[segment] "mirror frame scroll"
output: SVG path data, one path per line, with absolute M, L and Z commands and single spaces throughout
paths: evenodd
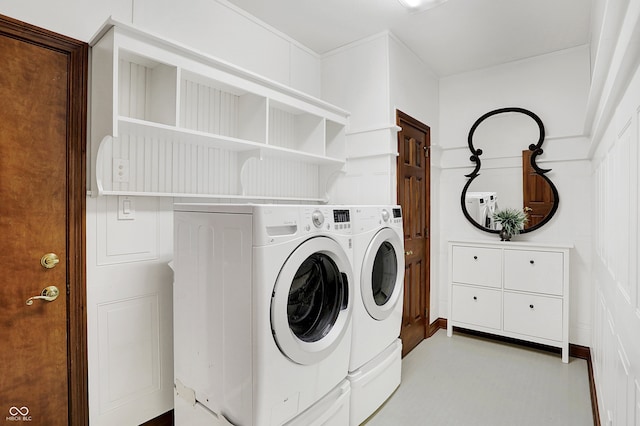
M 553 194 L 554 200 L 553 206 L 549 212 L 541 222 L 527 229 L 523 229 L 520 233 L 524 234 L 538 229 L 547 223 L 554 215 L 558 208 L 559 202 L 559 194 L 553 182 L 545 175 L 553 169 L 543 169 L 538 166 L 535 159 L 544 152 L 542 148 L 545 136 L 545 130 L 542 120 L 534 113 L 526 109 L 517 107 L 505 107 L 487 112 L 475 121 L 470 130 L 468 136 L 468 147 L 471 152 L 470 161 L 475 164 L 474 170 L 470 173 L 464 176 L 468 178 L 461 195 L 461 206 L 463 213 L 467 220 L 477 228 L 485 232 L 499 234 L 499 230 L 485 228 L 474 220 L 470 215 L 466 208 L 466 194 L 468 189 L 471 184 L 480 174 L 482 149 L 473 147 L 473 136 L 478 126 L 485 120 L 495 115 L 513 112 L 525 114 L 534 120 L 538 126 L 539 130 L 539 137 L 537 143 L 529 144 L 528 149 L 532 151 L 531 158 L 531 165 L 535 172 L 545 180 L 549 185 Z

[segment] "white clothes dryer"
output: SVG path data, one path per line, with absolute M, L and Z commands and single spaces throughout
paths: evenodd
M 488 227 L 491 229 L 497 229 L 498 225 L 493 217 L 494 214 L 499 211 L 498 196 L 496 192 L 485 192 L 486 196 L 488 200 L 488 211 L 487 213 L 489 225 Z
M 400 383 L 401 367 L 401 344 L 399 337 L 402 322 L 404 283 L 404 239 L 401 206 L 354 206 L 353 208 L 355 301 L 349 375 L 351 383 L 351 392 L 350 425 L 358 425 L 368 417 L 390 396 Z
M 352 234 L 349 209 L 325 206 L 186 204 L 176 204 L 174 211 L 174 361 L 176 385 L 193 405 L 200 404 L 215 415 L 239 426 L 283 425 L 311 407 L 343 382 L 348 372 L 351 339 L 353 279 L 351 246 Z
M 352 347 L 349 371 L 354 371 L 381 353 L 399 337 L 402 318 L 404 270 L 404 246 L 401 208 L 397 206 L 353 206 L 353 236 L 355 295 Z

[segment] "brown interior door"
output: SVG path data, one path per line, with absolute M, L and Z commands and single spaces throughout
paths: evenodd
M 429 317 L 428 313 L 430 288 L 429 277 L 429 265 L 430 252 L 428 236 L 430 198 L 430 161 L 428 157 L 430 142 L 430 134 L 429 127 L 397 110 L 397 124 L 403 129 L 399 132 L 398 141 L 397 179 L 398 183 L 398 201 L 403 211 L 403 219 L 405 254 L 404 303 L 401 336 L 403 344 L 403 357 L 427 336 L 429 325 Z
M 84 150 L 86 130 L 86 77 L 87 45 L 59 37 L 7 18 L 0 17 L 0 124 L 0 246 L 4 250 L 0 260 L 2 287 L 0 299 L 0 420 L 3 424 L 66 425 L 86 424 L 86 352 L 84 312 Z M 70 422 L 72 411 L 78 416 Z
M 528 212 L 529 219 L 525 227 L 525 229 L 539 224 L 550 212 L 554 204 L 554 197 L 552 189 L 546 180 L 535 171 L 531 164 L 531 159 L 532 151 L 523 149 L 522 154 L 523 184 L 523 209 Z

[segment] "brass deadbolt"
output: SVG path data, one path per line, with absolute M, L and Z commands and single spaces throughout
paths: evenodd
M 49 269 L 53 268 L 59 263 L 59 259 L 57 255 L 54 253 L 48 253 L 44 255 L 43 255 L 41 259 L 41 264 L 44 268 Z

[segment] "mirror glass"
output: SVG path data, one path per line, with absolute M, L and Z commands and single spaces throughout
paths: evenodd
M 488 232 L 499 233 L 499 225 L 495 224 L 492 218 L 493 211 L 506 208 L 524 209 L 528 212 L 529 220 L 522 233 L 528 232 L 541 226 L 549 220 L 557 208 L 558 201 L 557 192 L 553 184 L 545 175 L 548 170 L 540 169 L 535 162 L 536 158 L 543 154 L 544 127 L 539 118 L 531 112 L 520 108 L 505 108 L 489 112 L 479 118 L 470 130 L 468 143 L 471 151 L 471 165 L 467 176 L 469 180 L 464 188 L 461 201 L 465 215 L 475 226 Z

